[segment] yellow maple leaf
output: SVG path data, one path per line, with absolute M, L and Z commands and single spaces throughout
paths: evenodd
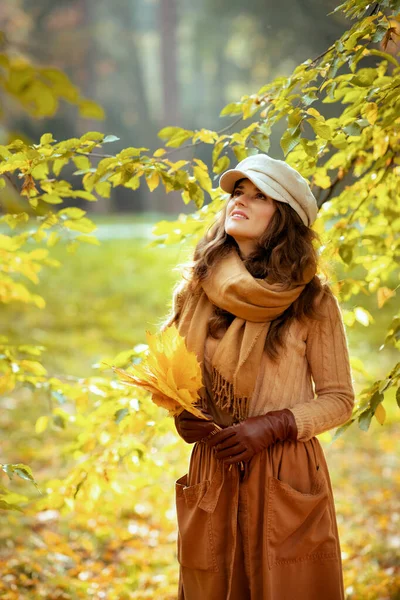
M 152 394 L 152 400 L 158 405 L 166 408 L 171 415 L 178 415 L 185 409 L 200 418 L 207 419 L 202 412 L 195 405 L 199 399 L 199 391 L 203 386 L 201 366 L 195 353 L 188 350 L 184 337 L 179 334 L 177 327 L 173 324 L 161 332 L 154 335 L 147 331 L 146 335 L 148 348 L 141 363 L 130 367 L 128 371 L 112 366 L 113 370 L 125 384 L 144 388 Z

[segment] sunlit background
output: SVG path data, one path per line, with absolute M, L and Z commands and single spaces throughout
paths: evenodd
M 96 130 L 120 139 L 107 147 L 113 153 L 130 146 L 155 149 L 162 143 L 156 132 L 167 125 L 220 130 L 232 124 L 235 119 L 218 116 L 225 105 L 255 91 L 278 75 L 287 75 L 299 62 L 320 55 L 348 25 L 340 13 L 330 14 L 338 3 L 333 0 L 294 0 L 238 2 L 234 0 L 56 0 L 1 0 L 0 15 L 1 43 L 8 53 L 65 71 L 88 102 L 81 110 L 65 101 L 54 107 L 53 118 L 32 117 L 6 94 L 1 100 L 0 144 L 18 137 L 36 143 L 44 132 L 51 132 L 58 141 Z M 43 503 L 38 512 L 28 506 L 25 514 L 0 512 L 0 597 L 5 600 L 45 600 L 175 598 L 178 573 L 175 550 L 174 480 L 184 474 L 191 449 L 175 436 L 172 424 L 161 410 L 153 411 L 164 438 L 147 450 L 159 457 L 159 471 L 143 472 L 142 492 L 132 495 L 131 472 L 123 465 L 109 492 L 106 474 L 90 490 L 92 504 L 55 502 Z M 150 192 L 145 184 L 135 191 L 117 186 L 108 197 L 92 203 L 71 202 L 90 211 L 101 246 L 83 246 L 71 253 L 62 241 L 51 253 L 62 263 L 59 268 L 47 266 L 34 290 L 47 301 L 44 309 L 26 303 L 5 306 L 0 317 L 1 331 L 17 344 L 44 345 L 43 364 L 54 377 L 74 380 L 98 374 L 101 361 L 111 361 L 117 354 L 144 342 L 145 329 L 153 331 L 169 307 L 172 287 L 179 274 L 173 268 L 191 255 L 189 245 L 151 246 L 153 224 L 162 219 L 175 219 L 179 213 L 192 213 L 196 207 L 184 204 L 179 193 Z M 347 600 L 400 600 L 399 434 L 393 402 L 384 427 L 374 419 L 368 432 L 361 432 L 356 425 L 330 446 L 331 433 L 320 436 L 331 472 L 342 545 Z M 44 430 L 38 419 L 51 413 L 53 399 L 24 387 L 0 398 L 0 462 L 30 464 L 40 487 L 49 492 L 52 480 L 65 477 L 79 456 L 74 450 L 74 440 L 80 429 L 62 420 L 66 405 Z M 389 320 L 395 298 L 388 301 L 368 328 L 360 321 L 347 329 L 357 391 L 366 377 L 384 375 L 394 355 L 391 350 L 380 352 L 381 332 Z M 176 150 L 176 159 L 196 156 L 209 164 L 209 151 L 201 146 Z M 9 186 L 0 192 L 8 206 L 22 207 L 20 196 Z M 14 489 L 36 501 L 38 493 L 29 482 L 13 481 Z M 282 128 L 276 127 L 269 153 L 282 159 L 279 143 Z M 73 167 L 66 167 L 61 176 L 74 182 Z M 107 433 L 98 431 L 99 444 L 108 445 Z M 135 455 L 135 491 L 141 467 Z M 90 104 L 91 99 L 103 108 L 103 112 Z M 158 480 L 159 487 L 145 485 Z

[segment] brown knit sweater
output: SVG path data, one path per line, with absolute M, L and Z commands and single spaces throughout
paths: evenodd
M 287 329 L 285 348 L 280 350 L 280 356 L 277 362 L 272 361 L 264 352 L 250 405 L 249 416 L 261 415 L 273 410 L 288 408 L 293 412 L 298 429 L 298 440 L 304 442 L 319 434 L 338 426 L 347 421 L 351 416 L 354 403 L 354 393 L 351 376 L 347 344 L 341 313 L 337 300 L 332 295 L 324 296 L 320 306 L 324 318 L 320 321 L 308 319 L 303 323 L 294 320 Z M 209 411 L 219 425 L 228 425 L 233 422 L 230 414 L 216 406 L 212 399 L 210 373 L 210 361 L 220 341 L 210 336 L 206 340 L 204 362 Z

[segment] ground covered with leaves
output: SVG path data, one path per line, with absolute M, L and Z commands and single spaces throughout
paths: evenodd
M 0 597 L 4 600 L 72 600 L 88 598 L 113 600 L 176 599 L 178 564 L 176 558 L 176 518 L 174 504 L 174 481 L 186 472 L 190 449 L 175 433 L 172 421 L 156 406 L 145 422 L 148 429 L 157 427 L 157 440 L 147 437 L 143 426 L 135 451 L 117 460 L 110 449 L 109 464 L 99 461 L 99 468 L 70 493 L 69 473 L 84 458 L 74 442 L 85 433 L 80 424 L 55 418 L 47 394 L 24 387 L 2 398 L 0 432 L 2 443 L 2 462 L 30 464 L 42 495 L 28 482 L 14 477 L 9 487 L 26 498 L 21 504 L 24 513 L 2 511 L 0 518 Z M 101 361 L 111 362 L 116 355 L 144 341 L 145 328 L 155 332 L 160 318 L 166 311 L 173 283 L 178 276 L 171 268 L 187 256 L 183 246 L 164 248 L 146 248 L 143 240 L 108 240 L 99 247 L 80 248 L 76 254 L 69 254 L 62 245 L 57 251 L 63 267 L 43 275 L 39 291 L 47 301 L 46 309 L 13 305 L 2 315 L 1 324 L 12 339 L 26 341 L 28 331 L 32 343 L 45 345 L 44 363 L 49 372 L 60 377 L 84 378 L 96 371 Z M 330 470 L 335 497 L 345 578 L 346 600 L 400 600 L 400 484 L 398 448 L 400 429 L 394 403 L 386 406 L 386 420 L 383 426 L 374 418 L 367 433 L 354 426 L 332 444 L 332 432 L 320 436 Z M 385 373 L 385 358 L 380 356 L 375 341 L 380 322 L 368 329 L 357 323 L 348 330 L 351 353 L 362 359 L 372 377 Z M 131 435 L 128 424 L 133 415 L 112 424 L 114 434 Z M 97 443 L 107 450 L 111 435 L 109 425 L 97 431 Z M 365 375 L 355 370 L 357 386 Z M 89 439 L 86 452 L 92 452 Z M 0 483 L 7 484 L 4 474 Z

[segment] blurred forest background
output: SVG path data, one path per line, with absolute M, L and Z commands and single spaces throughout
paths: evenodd
M 41 495 L 22 470 L 10 483 L 0 470 L 0 483 L 10 488 L 6 501 L 18 503 L 23 512 L 0 510 L 0 599 L 5 600 L 74 600 L 87 598 L 113 600 L 176 599 L 177 575 L 174 482 L 186 472 L 191 448 L 178 438 L 170 418 L 160 409 L 105 378 L 102 363 L 124 366 L 141 352 L 146 328 L 154 332 L 169 306 L 172 288 L 179 275 L 173 268 L 190 257 L 192 243 L 154 244 L 151 231 L 156 222 L 194 212 L 193 202 L 185 206 L 179 192 L 164 193 L 162 185 L 151 193 L 145 184 L 134 190 L 119 185 L 93 203 L 75 199 L 71 205 L 84 208 L 99 228 L 94 232 L 102 244 L 71 248 L 67 236 L 51 249 L 51 258 L 33 282 L 38 299 L 2 301 L 0 346 L 8 341 L 31 356 L 14 364 L 50 381 L 50 386 L 18 385 L 12 390 L 0 388 L 0 462 L 31 465 Z M 85 98 L 77 106 L 38 91 L 36 115 L 28 111 L 10 94 L 1 94 L 0 144 L 5 145 L 17 138 L 34 145 L 46 131 L 59 141 L 95 131 L 120 138 L 111 145 L 113 154 L 129 146 L 149 148 L 152 152 L 161 145 L 157 132 L 168 124 L 190 129 L 208 128 L 219 131 L 236 121 L 219 118 L 223 106 L 253 92 L 277 76 L 288 75 L 301 61 L 318 56 L 350 26 L 341 11 L 327 16 L 339 3 L 334 0 L 293 0 L 240 2 L 223 0 L 75 0 L 2 0 L 0 7 L 1 52 L 64 71 Z M 347 600 L 400 600 L 400 489 L 398 408 L 387 402 L 384 426 L 375 418 L 366 432 L 355 425 L 332 444 L 332 432 L 320 436 L 331 472 L 340 533 Z M 367 383 L 384 377 L 394 360 L 396 348 L 380 346 L 398 302 L 394 292 L 377 305 L 376 296 L 361 292 L 342 301 L 357 394 Z M 9 181 L 0 191 L 3 213 L 25 210 L 26 202 Z M 361 267 L 351 268 L 343 262 L 334 265 L 337 280 L 357 281 Z M 270 155 L 283 158 L 280 141 L 285 125 L 279 122 L 272 132 Z M 194 149 L 176 148 L 173 159 L 193 159 Z M 210 151 L 198 144 L 195 155 L 210 166 Z M 76 183 L 75 165 L 65 165 L 62 178 Z M 389 273 L 385 290 L 397 287 L 396 273 Z M 10 229 L 0 222 L 0 242 Z M 335 112 L 331 105 L 324 105 L 325 116 Z
M 32 0 L 3 0 L 0 10 L 1 27 L 6 36 L 7 48 L 29 56 L 33 61 L 54 66 L 66 72 L 85 97 L 95 100 L 104 110 L 105 118 L 100 122 L 86 118 L 77 118 L 75 107 L 62 103 L 53 118 L 31 119 L 11 100 L 3 104 L 8 127 L 16 135 L 35 140 L 45 131 L 51 131 L 57 140 L 81 135 L 87 131 L 93 130 L 115 135 L 121 140 L 112 147 L 114 152 L 128 146 L 155 148 L 160 144 L 157 133 L 165 125 L 174 125 L 190 129 L 203 128 L 219 130 L 225 125 L 218 116 L 225 105 L 258 88 L 277 75 L 286 75 L 301 61 L 318 55 L 336 39 L 345 28 L 344 16 L 340 13 L 327 17 L 337 3 L 333 0 L 310 0 L 254 1 L 249 3 L 206 0 L 117 0 L 112 4 L 104 0 L 61 0 L 56 3 Z M 105 213 L 128 212 L 187 212 L 191 209 L 184 207 L 179 194 L 166 195 L 157 190 L 151 193 L 143 186 L 134 192 L 120 187 L 113 190 L 110 198 L 91 205 L 90 209 Z M 272 152 L 279 152 L 279 129 L 273 136 Z M 199 147 L 197 156 L 207 162 L 207 152 Z M 176 157 L 185 158 L 191 154 L 180 149 Z M 99 111 L 92 110 L 92 115 L 99 116 Z

